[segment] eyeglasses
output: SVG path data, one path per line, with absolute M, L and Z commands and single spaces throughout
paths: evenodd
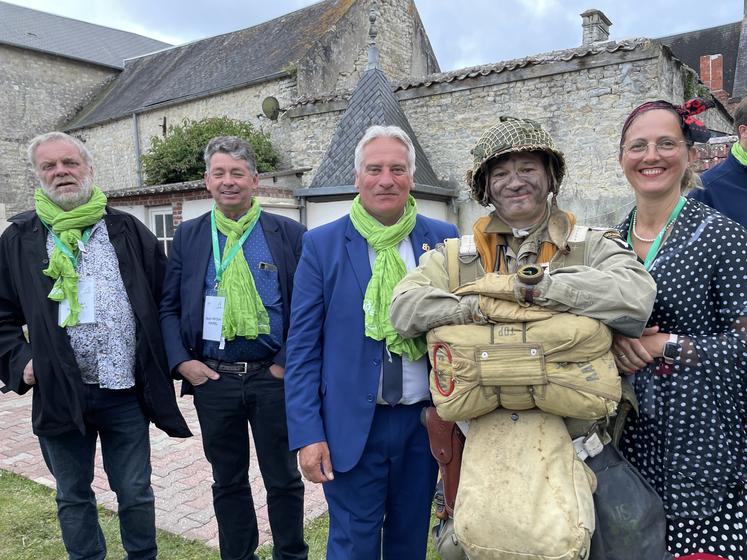
M 630 144 L 621 146 L 624 151 L 636 156 L 640 156 L 646 153 L 650 145 L 654 145 L 658 153 L 663 156 L 673 155 L 678 149 L 680 144 L 685 144 L 686 140 L 677 141 L 669 139 L 662 139 L 655 142 L 651 142 L 635 141 Z

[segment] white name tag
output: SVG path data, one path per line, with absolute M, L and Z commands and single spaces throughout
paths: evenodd
M 95 323 L 95 278 L 85 278 L 78 281 L 78 301 L 81 309 L 78 315 L 78 324 Z M 58 324 L 61 326 L 70 313 L 70 307 L 68 299 L 64 299 L 59 305 L 59 309 Z
M 221 342 L 222 323 L 225 304 L 225 297 L 219 296 L 205 296 L 203 327 L 203 339 L 211 341 Z

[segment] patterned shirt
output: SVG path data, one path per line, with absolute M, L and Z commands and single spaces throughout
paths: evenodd
M 83 382 L 87 384 L 97 384 L 106 389 L 125 389 L 134 386 L 135 349 L 136 345 L 136 322 L 122 279 L 116 254 L 110 242 L 106 225 L 103 219 L 93 226 L 92 233 L 83 251 L 79 252 L 77 271 L 81 279 L 92 278 L 95 283 L 95 322 L 75 325 L 66 328 L 75 357 L 81 371 Z M 50 257 L 55 247 L 54 238 L 47 234 L 47 252 Z

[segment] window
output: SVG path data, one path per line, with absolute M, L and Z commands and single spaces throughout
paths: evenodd
M 169 253 L 174 233 L 172 208 L 169 206 L 165 207 L 149 208 L 149 226 L 162 246 L 167 256 Z

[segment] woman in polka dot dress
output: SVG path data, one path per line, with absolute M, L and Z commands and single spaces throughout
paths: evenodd
M 703 141 L 705 128 L 691 116 L 705 109 L 703 101 L 694 100 L 680 107 L 664 101 L 647 102 L 634 110 L 623 125 L 619 162 L 636 196 L 636 207 L 619 227 L 658 284 L 658 294 L 648 326 L 640 340 L 616 336 L 614 350 L 620 370 L 631 375 L 640 406 L 639 415 L 630 422 L 623 437 L 621 449 L 661 495 L 667 516 L 667 547 L 676 557 L 703 552 L 734 560 L 747 560 L 746 495 L 747 455 L 747 231 L 711 208 L 681 195 L 696 179 L 688 166 L 695 156 L 693 141 Z

